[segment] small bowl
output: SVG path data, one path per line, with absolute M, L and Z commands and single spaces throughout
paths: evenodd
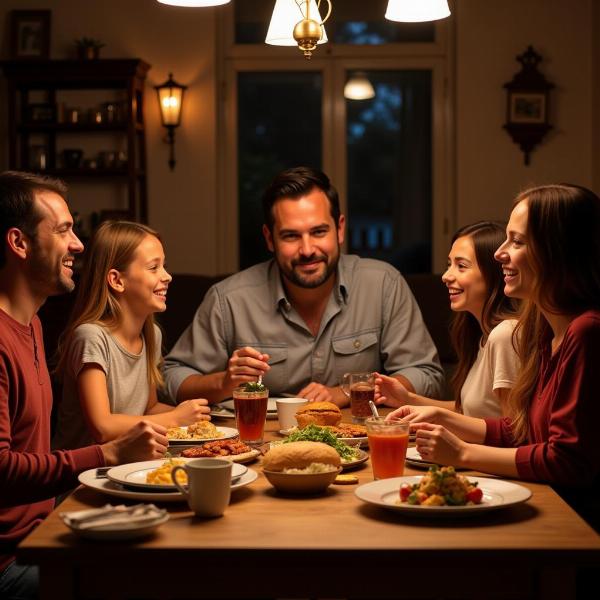
M 277 471 L 271 471 L 262 469 L 268 481 L 280 492 L 291 494 L 314 494 L 324 492 L 329 485 L 333 482 L 342 469 L 340 467 L 333 471 L 322 473 L 300 474 L 290 474 Z

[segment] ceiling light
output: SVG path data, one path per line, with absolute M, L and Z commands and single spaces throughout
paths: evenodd
M 158 0 L 158 2 L 163 4 L 176 6 L 187 7 L 205 7 L 223 5 L 228 3 L 232 0 Z
M 347 82 L 344 88 L 344 98 L 352 100 L 365 100 L 375 97 L 375 91 L 371 83 L 364 72 L 355 72 Z
M 389 20 L 401 22 L 423 22 L 437 20 L 448 17 L 451 14 L 449 8 L 447 0 L 389 0 L 385 18 Z

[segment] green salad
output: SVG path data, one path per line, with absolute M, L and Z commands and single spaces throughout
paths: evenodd
M 329 429 L 311 424 L 301 429 L 291 432 L 289 436 L 282 443 L 302 441 L 311 441 L 324 443 L 333 447 L 339 454 L 343 462 L 349 462 L 355 460 L 359 457 L 359 453 L 358 449 L 349 446 L 345 443 L 339 440 Z

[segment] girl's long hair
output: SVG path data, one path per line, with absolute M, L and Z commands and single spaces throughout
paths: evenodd
M 536 187 L 520 192 L 513 206 L 526 201 L 528 210 L 526 234 L 527 255 L 533 274 L 530 296 L 524 304 L 524 308 L 515 332 L 522 369 L 508 397 L 508 404 L 513 424 L 513 436 L 517 444 L 524 442 L 528 436 L 529 418 L 529 408 L 534 395 L 543 359 L 550 357 L 550 348 L 553 332 L 543 312 L 574 317 L 590 309 L 600 309 L 600 199 L 588 189 L 570 184 L 555 184 Z
M 492 221 L 482 221 L 460 228 L 452 238 L 452 244 L 461 237 L 468 237 L 472 241 L 478 266 L 484 280 L 487 293 L 482 312 L 481 327 L 475 316 L 466 311 L 455 313 L 450 328 L 451 341 L 458 359 L 458 365 L 451 379 L 451 384 L 455 397 L 455 409 L 461 412 L 461 402 L 460 393 L 470 369 L 475 361 L 479 350 L 482 337 L 487 338 L 491 330 L 502 321 L 517 316 L 517 302 L 505 296 L 503 291 L 504 285 L 501 267 L 494 258 L 494 253 L 506 238 L 504 224 Z
M 110 270 L 115 269 L 123 273 L 134 259 L 135 251 L 146 236 L 151 235 L 160 240 L 159 233 L 145 225 L 126 221 L 106 221 L 99 226 L 87 251 L 73 311 L 66 328 L 59 340 L 58 351 L 59 358 L 56 371 L 59 376 L 64 377 L 68 359 L 68 351 L 76 328 L 82 324 L 91 323 L 104 326 L 111 330 L 119 326 L 122 319 L 122 312 L 117 298 L 108 284 L 107 277 Z M 159 368 L 155 361 L 157 346 L 153 315 L 149 315 L 145 321 L 142 332 L 145 342 L 148 377 L 150 386 L 162 387 L 164 381 Z

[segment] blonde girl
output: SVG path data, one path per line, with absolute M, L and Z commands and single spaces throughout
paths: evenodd
M 205 399 L 187 400 L 175 408 L 157 401 L 157 389 L 164 384 L 159 368 L 161 359 L 161 333 L 154 321 L 153 313 L 165 311 L 168 286 L 172 278 L 165 268 L 164 252 L 158 233 L 144 225 L 123 221 L 108 221 L 99 226 L 88 250 L 72 316 L 59 345 L 59 361 L 57 370 L 63 381 L 63 393 L 53 445 L 58 448 L 77 448 L 93 441 L 102 443 L 117 437 L 126 431 L 142 417 L 166 427 L 183 426 L 209 417 L 209 408 Z

